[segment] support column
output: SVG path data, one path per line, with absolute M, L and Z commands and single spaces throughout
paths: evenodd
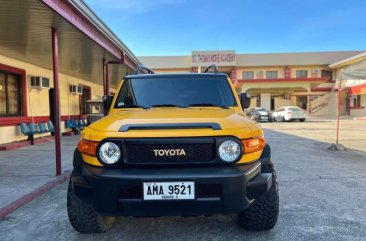
M 61 120 L 60 116 L 59 89 L 59 83 L 58 74 L 59 70 L 58 53 L 58 41 L 57 30 L 56 28 L 52 28 L 52 48 L 53 70 L 53 76 L 54 92 L 53 99 L 54 97 L 53 103 L 54 101 L 54 118 L 55 140 L 55 146 L 56 168 L 56 174 L 57 176 L 61 175 L 61 151 L 60 128 L 60 124 Z
M 106 70 L 106 61 L 105 59 L 101 60 L 103 61 L 102 65 L 103 63 L 103 95 L 107 95 L 105 94 L 106 92 L 106 74 L 105 76 Z
M 337 91 L 337 103 L 336 120 L 336 143 L 337 147 L 339 143 L 339 127 L 340 111 L 340 92 L 341 84 L 341 80 L 339 79 Z
M 105 85 L 106 87 L 105 86 L 106 90 L 105 95 L 108 95 L 106 96 L 110 95 L 109 80 L 109 74 L 108 61 L 105 66 L 106 66 L 105 69 L 105 80 L 106 80 Z

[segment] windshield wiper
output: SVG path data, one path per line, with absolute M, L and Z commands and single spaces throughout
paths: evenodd
M 219 107 L 223 109 L 229 109 L 229 107 L 222 105 L 218 105 L 210 103 L 196 103 L 194 104 L 189 104 L 188 107 L 201 107 L 199 106 L 208 107 Z
M 129 104 L 131 105 L 125 105 L 120 107 L 123 108 L 138 108 L 147 109 L 149 108 L 141 105 Z
M 158 104 L 154 105 L 151 105 L 151 107 L 177 107 L 182 108 L 182 106 L 181 105 L 169 104 Z

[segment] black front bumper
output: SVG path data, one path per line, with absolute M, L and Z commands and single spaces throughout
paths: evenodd
M 238 213 L 244 210 L 253 202 L 255 198 L 259 197 L 268 191 L 272 183 L 272 173 L 261 173 L 261 166 L 264 161 L 271 161 L 267 157 L 256 162 L 244 165 L 225 167 L 168 167 L 112 169 L 97 167 L 86 164 L 82 164 L 81 171 L 82 175 L 73 175 L 72 180 L 74 193 L 79 197 L 92 203 L 97 212 L 107 215 L 118 216 L 185 216 L 194 215 L 227 214 Z M 151 201 L 143 200 L 142 193 L 142 185 L 144 181 L 195 181 L 196 192 L 195 200 L 157 200 Z

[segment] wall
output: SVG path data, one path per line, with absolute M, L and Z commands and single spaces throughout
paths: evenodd
M 360 109 L 362 108 L 358 109 L 351 109 L 350 111 L 350 115 L 354 117 L 365 117 L 366 115 L 366 109 L 364 108 Z
M 271 108 L 270 109 L 271 105 L 271 94 L 269 93 L 261 93 L 260 95 L 261 107 L 266 108 L 264 109 L 270 110 Z
M 280 107 L 287 106 L 291 105 L 291 101 L 286 99 L 276 97 L 274 98 L 275 104 L 275 110 L 279 109 Z
M 6 65 L 26 70 L 26 85 L 27 99 L 21 101 L 26 101 L 27 104 L 28 116 L 38 116 L 49 117 L 49 89 L 35 89 L 30 87 L 30 76 L 43 76 L 49 78 L 50 80 L 51 87 L 53 87 L 53 74 L 52 70 L 47 69 L 31 64 L 0 55 L 0 63 Z M 97 99 L 102 97 L 103 93 L 103 88 L 102 84 L 97 84 L 89 82 L 86 80 L 71 76 L 60 72 L 59 77 L 61 115 L 65 118 L 81 114 L 80 113 L 79 108 L 79 95 L 68 94 L 68 85 L 73 84 L 80 84 L 92 87 L 91 88 L 92 99 Z M 21 140 L 25 140 L 27 137 L 21 134 L 18 126 L 0 126 L 0 144 Z M 61 123 L 61 132 L 69 131 L 65 127 L 64 123 Z

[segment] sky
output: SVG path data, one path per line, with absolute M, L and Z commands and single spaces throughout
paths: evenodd
M 137 56 L 153 56 L 190 55 L 191 51 L 210 50 L 234 50 L 238 53 L 268 53 L 318 51 L 366 50 L 366 0 L 360 0 L 220 0 L 89 0 L 83 0 L 97 15 L 130 49 Z

